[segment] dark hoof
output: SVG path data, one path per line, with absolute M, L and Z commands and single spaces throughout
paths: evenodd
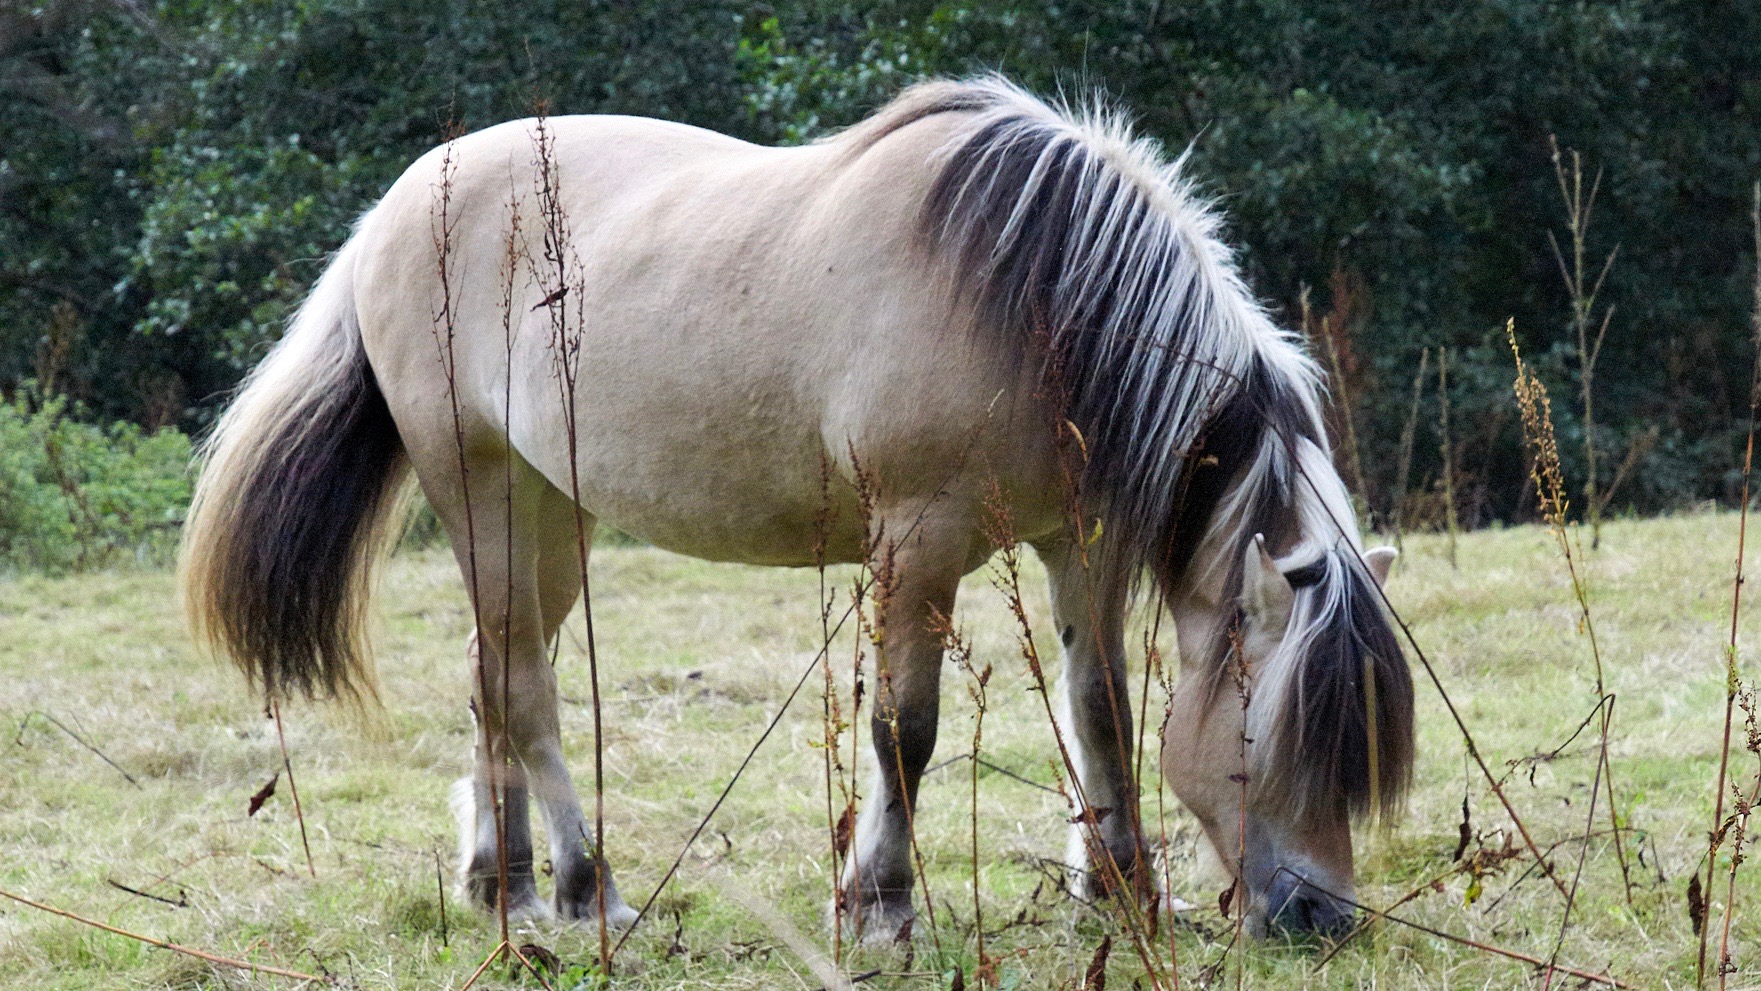
M 558 918 L 590 923 L 599 918 L 599 897 L 597 891 L 591 890 L 579 895 L 565 896 L 559 888 L 555 909 Z M 624 902 L 614 888 L 607 889 L 605 896 L 605 916 L 610 928 L 621 930 L 629 928 L 638 917 L 638 913 Z
M 544 918 L 550 915 L 550 907 L 538 894 L 534 878 L 529 870 L 524 873 L 510 872 L 508 878 L 508 909 L 510 917 L 529 918 Z M 492 865 L 487 871 L 472 869 L 463 882 L 463 895 L 470 903 L 486 911 L 495 912 L 498 903 L 499 887 L 497 872 Z
M 845 934 L 865 946 L 882 946 L 910 942 L 913 936 L 915 912 L 909 890 L 901 892 L 870 893 L 870 897 L 861 899 L 853 898 L 846 892 L 844 896 L 843 923 Z

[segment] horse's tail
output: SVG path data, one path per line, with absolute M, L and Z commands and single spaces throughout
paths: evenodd
M 297 693 L 307 698 L 372 697 L 375 692 L 365 634 L 366 606 L 374 564 L 401 528 L 400 496 L 406 491 L 407 463 L 393 420 L 365 354 L 355 306 L 354 271 L 358 237 L 343 247 L 296 314 L 284 338 L 251 374 L 203 447 L 203 465 L 184 531 L 180 575 L 188 618 L 196 638 L 231 658 L 270 700 Z

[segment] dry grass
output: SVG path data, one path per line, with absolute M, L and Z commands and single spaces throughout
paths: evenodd
M 246 803 L 282 763 L 273 727 L 233 673 L 195 657 L 180 627 L 169 574 L 153 571 L 0 582 L 0 869 L 0 886 L 125 927 L 215 952 L 342 978 L 364 988 L 457 988 L 497 939 L 494 919 L 449 903 L 449 948 L 443 948 L 433 856 L 453 843 L 444 789 L 469 768 L 467 608 L 451 556 L 427 551 L 393 560 L 379 599 L 383 717 L 364 727 L 342 712 L 293 705 L 283 710 L 319 876 L 308 878 L 291 803 L 279 793 L 253 819 Z M 1634 907 L 1627 908 L 1609 837 L 1595 837 L 1559 960 L 1650 988 L 1692 986 L 1695 947 L 1682 892 L 1704 845 L 1717 752 L 1735 515 L 1707 514 L 1644 522 L 1611 521 L 1597 559 L 1596 617 L 1609 688 L 1621 701 L 1611 753 L 1634 842 Z M 606 703 L 607 853 L 626 893 L 644 897 L 822 641 L 815 573 L 705 564 L 638 547 L 595 552 L 596 619 Z M 619 960 L 619 988 L 814 988 L 821 983 L 780 934 L 785 923 L 832 951 L 823 917 L 833 883 L 826 846 L 822 707 L 801 698 Z M 1588 714 L 1593 693 L 1569 579 L 1546 530 L 1524 528 L 1464 535 L 1454 571 L 1437 536 L 1410 536 L 1390 591 L 1435 661 L 1494 768 L 1556 749 Z M 1469 852 L 1502 849 L 1508 829 L 1433 694 L 1420 688 L 1419 775 L 1408 822 L 1392 833 L 1360 837 L 1360 900 L 1382 906 L 1442 874 L 1399 914 L 1438 928 L 1546 958 L 1557 935 L 1562 898 L 1515 858 L 1483 876 L 1451 871 L 1465 791 L 1471 810 Z M 1124 937 L 1111 917 L 1057 895 L 1039 862 L 1063 850 L 1066 812 L 1061 799 L 981 767 L 981 898 L 1001 987 L 1054 988 L 1080 982 L 1104 934 Z M 276 987 L 10 904 L 0 908 L 0 988 Z M 1315 949 L 1271 943 L 1248 947 L 1247 987 L 1539 987 L 1534 970 L 1408 930 L 1378 926 L 1317 971 Z M 993 663 L 983 741 L 986 761 L 1050 785 L 1057 752 L 1016 649 L 1013 616 L 982 573 L 969 578 L 955 619 L 979 663 Z M 971 781 L 963 761 L 927 776 L 917 824 L 945 943 L 972 962 Z M 1592 730 L 1555 757 L 1517 765 L 1506 787 L 1542 846 L 1580 833 L 1597 751 Z M 592 734 L 579 616 L 563 636 L 564 743 L 585 781 Z M 1218 883 L 1201 878 L 1192 820 L 1168 809 L 1175 893 L 1213 907 Z M 1178 936 L 1183 988 L 1219 958 L 1228 929 L 1211 907 Z M 942 761 L 971 743 L 969 679 L 951 668 L 944 679 Z M 520 926 L 514 942 L 544 944 L 568 964 L 593 960 L 593 931 L 539 923 Z M 1731 936 L 1735 987 L 1761 987 L 1761 923 L 1739 912 Z M 927 941 L 916 952 L 846 950 L 847 973 L 927 971 Z M 1043 577 L 1030 557 L 1023 572 L 1029 617 L 1047 640 Z M 97 757 L 33 712 L 52 713 L 142 782 L 138 790 Z M 1128 988 L 1141 963 L 1115 949 L 1108 986 Z M 878 976 L 859 987 L 931 988 L 939 978 Z M 1744 667 L 1751 677 L 1761 620 L 1743 618 Z M 726 895 L 730 883 L 779 914 L 767 921 Z M 1739 878 L 1738 903 L 1761 904 L 1754 871 Z M 123 892 L 108 881 L 188 902 L 182 909 Z M 1574 865 L 1577 847 L 1568 841 L 1554 856 Z M 1159 820 L 1151 781 L 1145 822 Z

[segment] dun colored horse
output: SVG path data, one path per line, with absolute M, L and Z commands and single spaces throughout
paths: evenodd
M 913 914 L 908 818 L 936 739 L 942 643 L 932 618 L 952 613 L 958 582 L 993 553 L 987 522 L 999 503 L 1047 567 L 1064 664 L 1058 707 L 1086 815 L 1069 857 L 1091 888 L 1145 875 L 1122 624 L 1133 596 L 1148 588 L 1175 620 L 1183 671 L 1162 746 L 1162 771 L 1236 878 L 1253 930 L 1333 931 L 1350 921 L 1352 819 L 1399 807 L 1412 764 L 1412 683 L 1377 590 L 1394 552 L 1363 552 L 1346 491 L 1330 462 L 1316 366 L 1244 288 L 1211 211 L 1170 163 L 1108 112 L 1057 109 L 996 78 L 915 86 L 858 126 L 810 147 L 766 148 L 674 123 L 601 115 L 512 122 L 461 138 L 421 158 L 360 221 L 271 355 L 254 371 L 213 434 L 186 533 L 183 582 L 195 628 L 273 697 L 371 693 L 363 630 L 372 561 L 400 528 L 400 498 L 412 473 L 450 538 L 475 601 L 479 736 L 465 807 L 465 886 L 480 903 L 496 899 L 496 841 L 488 788 L 504 732 L 514 769 L 508 804 L 509 908 L 540 912 L 526 806 L 535 799 L 548 822 L 557 914 L 626 924 L 633 915 L 603 872 L 559 743 L 556 685 L 546 649 L 582 592 L 576 522 L 609 524 L 661 547 L 705 559 L 785 566 L 884 558 L 889 577 L 872 728 L 877 767 L 839 895 L 871 939 L 892 937 Z M 858 508 L 857 472 L 872 480 L 870 514 Z

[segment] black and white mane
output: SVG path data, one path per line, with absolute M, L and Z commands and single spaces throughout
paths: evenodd
M 1272 745 L 1254 747 L 1258 797 L 1303 806 L 1342 799 L 1354 814 L 1394 810 L 1404 796 L 1412 763 L 1412 687 L 1405 661 L 1361 557 L 1351 502 L 1331 462 L 1321 414 L 1321 373 L 1294 336 L 1276 326 L 1244 285 L 1229 249 L 1218 236 L 1221 220 L 1182 174 L 1185 156 L 1164 162 L 1153 142 L 1134 137 L 1122 117 L 1097 104 L 1083 111 L 1051 106 L 998 78 L 916 86 L 846 137 L 862 145 L 931 115 L 958 111 L 969 118 L 947 145 L 920 220 L 926 242 L 954 264 L 956 283 L 978 304 L 979 324 L 1013 354 L 1037 356 L 1087 443 L 1082 486 L 1102 508 L 1108 546 L 1170 601 L 1205 589 L 1224 605 L 1238 600 L 1249 541 L 1261 533 L 1294 580 L 1297 600 L 1283 644 L 1255 679 L 1248 734 Z M 1371 760 L 1365 673 L 1373 674 L 1377 755 Z M 1230 649 L 1226 634 L 1215 645 L 1212 667 L 1220 684 Z

